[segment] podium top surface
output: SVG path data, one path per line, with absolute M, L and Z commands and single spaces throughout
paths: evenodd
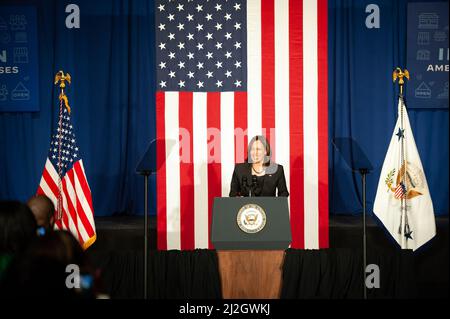
M 216 249 L 231 250 L 237 251 L 242 250 L 282 250 L 287 249 L 292 239 L 289 218 L 289 209 L 288 202 L 286 197 L 216 197 L 214 201 L 211 239 Z

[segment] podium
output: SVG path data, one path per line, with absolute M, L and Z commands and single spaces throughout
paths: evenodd
M 282 269 L 285 251 L 291 243 L 291 232 L 289 220 L 289 209 L 286 197 L 236 197 L 234 198 L 215 198 L 213 209 L 213 215 L 211 235 L 211 240 L 217 250 L 223 298 L 228 299 L 274 299 L 280 296 L 282 280 Z

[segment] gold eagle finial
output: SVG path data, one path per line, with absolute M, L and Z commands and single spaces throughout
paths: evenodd
M 64 74 L 64 73 L 61 69 L 55 76 L 54 84 L 57 85 L 59 81 L 60 82 L 59 87 L 60 85 L 61 91 L 59 98 L 62 102 L 63 101 L 66 108 L 70 115 L 71 110 L 68 101 L 68 99 L 64 92 L 64 89 L 66 86 L 65 82 L 67 81 L 70 85 L 71 83 L 71 77 L 69 73 Z
M 70 85 L 71 83 L 71 77 L 69 73 L 64 74 L 64 73 L 61 69 L 55 76 L 55 80 L 54 82 L 55 86 L 58 82 L 62 82 L 60 84 L 60 88 L 65 88 L 65 81 L 67 81 Z
M 402 96 L 403 92 L 403 86 L 405 82 L 404 79 L 405 78 L 409 80 L 410 79 L 410 75 L 408 70 L 406 69 L 402 70 L 402 69 L 398 67 L 393 71 L 392 76 L 394 84 L 398 78 L 398 83 L 400 86 L 400 93 Z

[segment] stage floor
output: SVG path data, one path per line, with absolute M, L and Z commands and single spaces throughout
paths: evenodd
M 436 221 L 437 227 L 437 235 L 428 245 L 414 254 L 414 265 L 420 297 L 431 298 L 449 297 L 448 283 L 449 273 L 449 241 L 448 232 L 449 228 L 448 217 L 437 217 Z M 144 216 L 123 216 L 99 217 L 95 218 L 97 234 L 97 240 L 88 250 L 89 255 L 95 255 L 99 253 L 124 251 L 142 251 L 144 246 Z M 335 215 L 330 217 L 329 224 L 329 239 L 330 249 L 347 248 L 362 251 L 362 216 Z M 369 254 L 376 255 L 396 254 L 400 249 L 386 232 L 383 227 L 378 224 L 375 218 L 368 216 L 366 220 L 367 248 Z M 149 249 L 156 250 L 156 216 L 149 216 Z
M 144 244 L 143 240 L 144 232 L 144 216 L 134 216 L 116 215 L 118 216 L 99 217 L 95 217 L 95 221 L 97 233 L 97 242 L 91 247 L 94 249 L 107 249 L 142 250 Z M 362 247 L 362 217 L 349 215 L 332 215 L 329 221 L 329 238 L 330 248 L 356 248 L 358 249 Z M 366 220 L 367 242 L 374 245 L 373 239 L 378 239 L 380 246 L 389 243 L 392 249 L 396 249 L 396 245 L 390 238 L 383 228 L 377 222 L 375 218 L 367 215 Z M 449 221 L 448 217 L 436 217 L 437 235 L 432 241 L 430 246 L 433 246 L 433 241 L 439 241 L 444 238 L 448 239 L 448 233 Z M 149 245 L 150 249 L 156 249 L 156 216 L 149 216 Z M 118 231 L 122 240 L 118 243 L 114 240 Z M 111 241 L 114 241 L 114 245 L 111 245 Z

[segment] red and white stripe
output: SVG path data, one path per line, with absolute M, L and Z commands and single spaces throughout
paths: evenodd
M 283 165 L 290 194 L 289 200 L 292 235 L 292 248 L 302 248 L 315 249 L 328 247 L 328 119 L 327 106 L 327 0 L 247 0 L 247 92 L 198 93 L 186 92 L 156 92 L 157 138 L 165 140 L 157 149 L 157 218 L 158 248 L 162 250 L 177 249 L 214 248 L 209 240 L 213 197 L 228 196 L 231 178 L 235 163 L 244 161 L 248 140 L 255 135 L 264 133 L 273 148 L 273 160 Z M 180 145 L 190 145 L 188 154 L 180 154 Z M 247 136 L 241 139 L 239 132 L 248 132 Z
M 403 188 L 401 184 L 400 184 L 396 187 L 394 195 L 396 199 L 404 198 L 405 193 Z
M 62 217 L 60 220 L 56 219 L 58 198 L 59 191 L 58 186 L 59 177 L 57 171 L 49 159 L 47 159 L 37 193 L 45 195 L 52 200 L 55 207 L 55 229 L 70 231 L 77 239 L 83 248 L 87 249 L 96 239 L 95 223 L 94 223 L 91 193 L 86 177 L 83 165 L 82 160 L 77 161 L 70 170 L 68 170 L 62 180 L 61 186 L 62 204 Z

